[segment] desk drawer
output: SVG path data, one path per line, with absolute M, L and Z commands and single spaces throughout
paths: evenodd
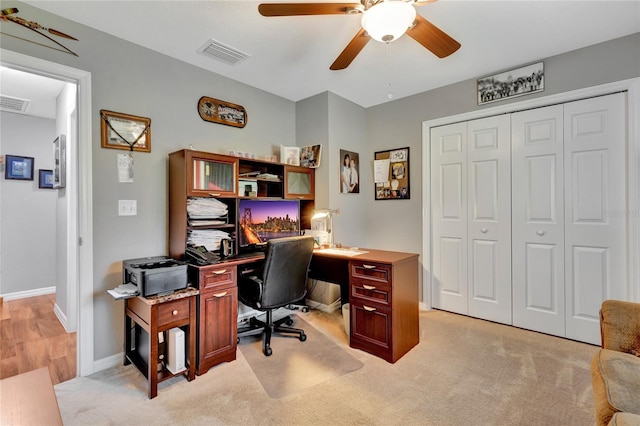
M 190 312 L 190 297 L 169 302 L 163 303 L 158 306 L 158 327 L 159 329 L 168 324 L 183 320 L 188 321 Z
M 200 285 L 200 291 L 209 291 L 218 288 L 222 288 L 236 285 L 236 266 L 217 266 L 219 267 L 205 268 L 201 268 Z
M 352 280 L 364 280 L 377 283 L 391 285 L 392 281 L 392 265 L 373 262 L 359 261 L 354 260 L 350 262 L 350 275 Z
M 392 307 L 392 293 L 390 287 L 385 284 L 379 285 L 378 283 L 364 280 L 353 280 L 350 285 L 350 298 L 355 298 L 360 300 L 365 303 L 367 302 L 371 302 L 385 306 Z

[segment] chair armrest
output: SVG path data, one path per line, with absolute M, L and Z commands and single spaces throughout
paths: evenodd
M 239 296 L 243 303 L 247 303 L 253 306 L 257 306 L 262 297 L 263 285 L 262 280 L 258 277 L 254 275 L 242 275 L 239 277 L 238 288 Z
M 600 320 L 602 343 L 602 348 L 629 353 L 633 350 L 640 350 L 640 303 L 629 302 L 614 300 L 607 300 L 603 302 L 600 313 Z

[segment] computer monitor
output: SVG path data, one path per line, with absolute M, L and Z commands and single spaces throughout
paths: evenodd
M 298 200 L 266 199 L 240 199 L 238 205 L 238 243 L 240 248 L 245 250 L 253 248 L 259 249 L 265 246 L 270 239 L 294 236 L 300 235 L 300 205 Z

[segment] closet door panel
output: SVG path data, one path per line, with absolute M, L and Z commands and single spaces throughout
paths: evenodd
M 467 314 L 467 205 L 467 170 L 466 157 L 467 145 L 466 122 L 432 129 L 431 134 L 431 186 L 432 208 L 432 266 L 433 270 L 432 289 L 432 305 L 436 308 L 463 314 Z
M 602 301 L 609 298 L 628 300 L 626 246 L 627 231 L 626 222 L 626 172 L 625 149 L 626 145 L 625 94 L 620 93 L 565 104 L 564 136 L 565 142 L 565 181 L 566 185 L 565 210 L 565 257 L 566 337 L 596 344 L 600 344 L 599 321 L 599 310 Z
M 468 277 L 469 287 L 468 314 L 473 316 L 507 324 L 512 324 L 511 305 L 511 233 L 510 122 L 507 114 L 468 122 L 468 151 L 467 155 L 468 169 L 468 248 L 469 264 Z
M 559 105 L 515 113 L 511 115 L 512 133 L 512 218 L 513 294 L 513 325 L 559 336 L 565 336 L 564 267 L 564 236 L 563 145 L 563 107 Z

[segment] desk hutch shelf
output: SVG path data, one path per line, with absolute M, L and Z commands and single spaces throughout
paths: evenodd
M 236 243 L 234 252 L 238 253 L 239 248 L 237 244 L 238 221 L 237 212 L 239 199 L 251 198 L 258 199 L 300 199 L 300 217 L 302 229 L 309 228 L 314 207 L 315 182 L 313 169 L 185 149 L 169 154 L 169 254 L 173 259 L 184 260 L 189 231 L 208 229 L 220 230 L 229 234 Z M 200 291 L 197 300 L 197 327 L 196 371 L 198 375 L 204 374 L 213 366 L 236 359 L 238 298 L 237 293 L 237 268 L 256 261 L 255 257 L 228 259 L 216 264 L 203 266 L 189 265 L 188 274 L 190 283 Z M 194 226 L 187 215 L 187 203 L 190 198 L 206 198 L 212 197 L 227 205 L 228 214 L 223 224 Z

